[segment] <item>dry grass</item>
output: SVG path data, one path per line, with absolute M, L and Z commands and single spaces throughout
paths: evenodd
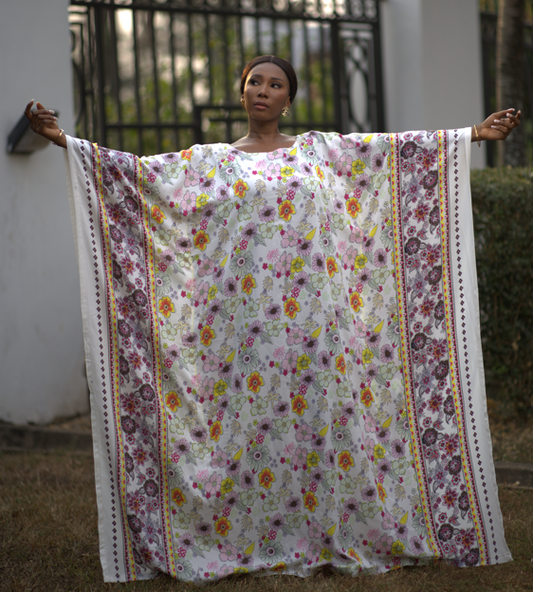
M 36 453 L 0 454 L 0 591 L 73 591 L 126 590 L 151 592 L 189 590 L 193 588 L 164 576 L 154 581 L 120 585 L 103 583 L 98 554 L 97 525 L 92 458 L 58 453 L 46 455 Z M 463 591 L 516 591 L 533 590 L 533 491 L 501 488 L 500 495 L 508 542 L 515 559 L 513 563 L 484 568 L 458 569 L 442 564 L 422 568 L 406 569 L 374 577 L 353 578 L 324 574 L 305 580 L 288 576 L 275 576 L 264 578 L 241 577 L 222 581 L 202 589 L 210 592 L 349 592 L 362 590 L 366 592 Z

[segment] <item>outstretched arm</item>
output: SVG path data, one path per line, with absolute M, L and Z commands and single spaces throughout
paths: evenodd
M 520 125 L 521 111 L 514 114 L 515 109 L 507 109 L 490 115 L 483 123 L 472 126 L 472 142 L 478 142 L 482 140 L 505 140 L 512 130 Z
M 66 149 L 67 145 L 66 140 L 63 130 L 60 129 L 57 123 L 57 117 L 54 116 L 54 111 L 45 109 L 43 105 L 39 102 L 36 103 L 36 109 L 33 111 L 30 110 L 35 100 L 31 100 L 26 107 L 25 112 L 26 117 L 30 120 L 30 126 L 32 130 L 58 145 Z

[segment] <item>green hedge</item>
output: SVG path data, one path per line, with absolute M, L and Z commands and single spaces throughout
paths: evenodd
M 489 396 L 499 401 L 505 416 L 518 416 L 524 419 L 533 414 L 533 172 L 529 169 L 487 169 L 473 172 L 471 178 L 481 318 L 481 329 L 486 377 Z

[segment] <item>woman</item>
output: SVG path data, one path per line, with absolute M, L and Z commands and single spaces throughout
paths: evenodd
M 521 119 L 510 110 L 499 112 L 470 130 L 344 136 L 311 132 L 293 138 L 279 133 L 278 120 L 297 94 L 296 76 L 288 61 L 263 55 L 246 66 L 241 83 L 242 102 L 250 120 L 248 134 L 233 144 L 214 144 L 143 159 L 63 136 L 52 114 L 39 104 L 30 116 L 34 130 L 68 149 L 69 178 L 79 256 L 88 373 L 91 389 L 102 563 L 106 582 L 146 579 L 163 572 L 188 581 L 206 581 L 241 572 L 281 572 L 306 576 L 325 564 L 345 573 L 378 573 L 398 566 L 428 563 L 438 556 L 465 566 L 510 561 L 504 538 L 488 441 L 476 303 L 469 295 L 476 291 L 468 185 L 469 141 L 505 138 Z

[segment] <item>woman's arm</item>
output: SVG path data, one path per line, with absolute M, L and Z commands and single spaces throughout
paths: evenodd
M 45 109 L 43 105 L 39 102 L 36 103 L 36 109 L 33 111 L 30 110 L 35 100 L 33 100 L 28 103 L 25 110 L 25 114 L 30 121 L 30 126 L 32 130 L 65 149 L 67 146 L 66 139 L 64 133 L 58 126 L 57 121 L 57 117 L 54 116 L 54 111 Z
M 472 127 L 472 142 L 478 142 L 484 140 L 505 140 L 512 130 L 520 125 L 521 111 L 514 114 L 515 109 L 507 109 L 491 115 L 482 123 Z

